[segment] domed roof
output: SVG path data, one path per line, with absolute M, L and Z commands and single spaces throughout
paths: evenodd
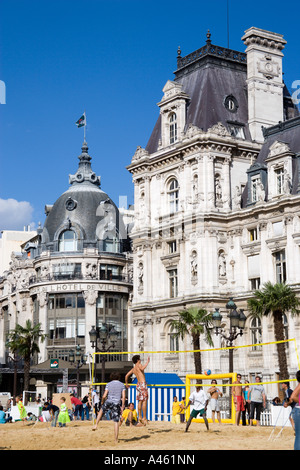
M 125 228 L 117 207 L 105 192 L 100 189 L 100 178 L 92 170 L 90 162 L 91 158 L 88 153 L 87 143 L 84 142 L 82 148 L 82 154 L 78 157 L 80 161 L 78 169 L 75 175 L 69 175 L 69 179 L 70 187 L 57 200 L 52 207 L 46 206 L 48 214 L 43 228 L 42 237 L 42 245 L 53 246 L 52 250 L 57 251 L 57 247 L 55 245 L 58 241 L 60 234 L 67 230 L 73 230 L 76 234 L 78 239 L 81 243 L 81 249 L 85 246 L 96 246 L 97 240 L 112 239 L 123 239 L 127 237 Z

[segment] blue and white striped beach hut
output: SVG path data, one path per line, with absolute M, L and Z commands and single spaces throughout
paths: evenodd
M 162 420 L 167 421 L 171 421 L 172 411 L 173 397 L 177 396 L 179 402 L 185 395 L 185 386 L 183 381 L 174 373 L 145 373 L 145 377 L 148 387 L 149 396 L 147 410 L 147 419 L 150 421 L 158 421 Z M 134 386 L 137 382 L 137 379 L 134 379 L 128 391 L 128 403 L 133 402 L 137 410 L 138 404 L 136 397 L 136 387 Z

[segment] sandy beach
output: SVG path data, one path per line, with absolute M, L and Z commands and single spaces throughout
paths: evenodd
M 208 432 L 203 423 L 192 423 L 188 432 L 184 433 L 185 425 L 166 422 L 149 422 L 147 426 L 140 428 L 120 426 L 119 443 L 115 445 L 113 431 L 113 423 L 108 421 L 102 421 L 97 430 L 92 431 L 92 421 L 73 421 L 64 428 L 52 428 L 49 423 L 26 423 L 18 422 L 0 425 L 0 450 L 98 450 L 131 451 L 145 450 L 149 451 L 166 450 L 293 450 L 294 440 L 294 435 L 291 427 L 285 427 L 279 437 L 274 439 L 269 439 L 273 429 L 272 427 L 241 426 L 237 427 L 231 424 L 211 424 Z M 273 434 L 274 438 L 281 432 L 281 427 L 277 427 Z

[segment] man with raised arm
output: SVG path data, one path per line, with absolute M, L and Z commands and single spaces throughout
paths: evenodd
M 147 412 L 148 390 L 144 371 L 148 365 L 150 360 L 149 356 L 144 366 L 141 362 L 140 355 L 136 355 L 131 358 L 134 366 L 126 375 L 125 380 L 125 384 L 128 389 L 129 386 L 128 381 L 129 377 L 133 374 L 137 377 L 137 386 L 136 386 L 138 405 L 138 409 L 140 422 L 146 425 L 147 423 Z

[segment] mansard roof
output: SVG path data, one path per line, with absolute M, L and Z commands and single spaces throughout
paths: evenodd
M 174 81 L 182 84 L 182 89 L 190 98 L 187 106 L 186 129 L 192 124 L 205 131 L 214 125 L 220 122 L 227 128 L 228 122 L 235 122 L 244 125 L 246 139 L 251 141 L 248 125 L 248 106 L 246 80 L 247 78 L 246 55 L 243 53 L 215 46 L 208 42 L 206 46 L 187 56 L 177 58 L 177 68 Z M 152 153 L 156 151 L 161 134 L 159 117 L 146 147 L 147 152 Z M 238 104 L 235 112 L 230 111 L 225 105 L 225 99 L 232 95 Z
M 209 33 L 206 45 L 185 57 L 181 57 L 181 50 L 178 51 L 177 68 L 174 81 L 182 85 L 182 89 L 190 98 L 187 104 L 187 110 L 185 131 L 192 124 L 205 131 L 218 123 L 222 123 L 227 129 L 229 124 L 239 124 L 244 126 L 245 140 L 252 141 L 248 125 L 248 112 L 247 75 L 247 57 L 245 53 L 213 45 L 210 41 Z M 147 152 L 152 153 L 156 152 L 161 135 L 161 117 L 159 116 L 146 147 Z M 291 97 L 285 85 L 284 88 L 284 106 L 286 110 L 287 118 L 295 116 L 295 109 L 291 102 Z M 236 101 L 237 106 L 234 112 L 226 107 L 225 102 L 227 97 L 233 97 Z

